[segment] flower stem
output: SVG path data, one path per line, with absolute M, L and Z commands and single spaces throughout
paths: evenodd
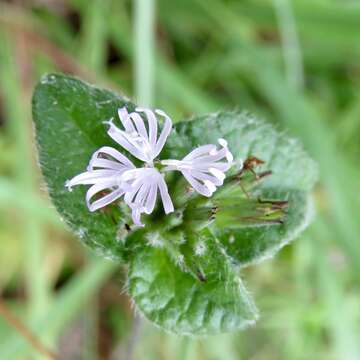
M 134 78 L 135 76 L 135 93 L 138 103 L 143 106 L 149 106 L 153 105 L 154 99 L 154 64 L 155 42 L 155 0 L 134 0 L 134 29 L 135 51 Z

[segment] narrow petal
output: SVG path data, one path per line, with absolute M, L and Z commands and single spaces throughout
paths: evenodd
M 197 158 L 193 160 L 195 164 L 196 163 L 212 162 L 216 162 L 225 158 L 227 154 L 227 149 L 223 149 L 225 148 L 218 150 L 217 150 L 211 153 L 210 151 L 209 154 L 211 155 L 205 155 Z
M 140 168 L 142 169 L 130 170 L 124 173 L 122 177 L 124 181 L 132 182 L 131 189 L 130 191 L 126 193 L 124 198 L 126 202 L 134 211 L 134 215 L 138 221 L 138 217 L 143 213 L 150 214 L 154 210 L 156 202 L 157 192 L 159 190 L 165 213 L 173 212 L 174 208 L 170 196 L 169 197 L 167 186 L 163 177 L 157 169 L 153 168 Z
M 226 140 L 221 138 L 219 140 L 218 138 L 218 142 L 225 150 L 226 148 L 226 153 L 225 158 L 226 156 L 227 161 L 231 163 L 233 161 L 233 157 L 232 153 L 228 150 L 228 144 Z
M 92 185 L 88 190 L 86 194 L 86 204 L 90 211 L 94 211 L 109 204 L 122 196 L 125 192 L 129 190 L 129 184 L 128 184 L 122 180 L 122 174 L 135 168 L 130 160 L 115 149 L 106 146 L 102 147 L 93 154 L 87 167 L 88 171 L 78 174 L 66 182 L 65 186 L 71 191 L 72 187 L 78 185 Z M 100 194 L 102 191 L 106 191 L 105 195 L 104 195 L 92 202 L 93 197 Z
M 183 171 L 182 174 L 195 190 L 204 196 L 209 197 L 213 194 L 212 193 L 207 186 L 203 185 L 200 181 L 196 180 L 191 174 L 190 171 Z
M 93 203 L 90 202 L 91 198 L 108 187 L 103 185 L 97 184 L 89 188 L 86 195 L 86 200 L 87 206 L 91 212 L 93 212 L 111 203 L 120 197 L 124 194 L 124 190 L 119 188 L 93 202 Z
M 137 193 L 141 187 L 142 185 L 142 181 L 138 180 L 131 185 L 131 187 L 130 191 L 126 192 L 124 199 L 125 201 L 128 205 L 132 204 Z
M 135 225 L 141 227 L 145 226 L 144 225 L 141 221 L 141 215 L 143 211 L 142 210 L 144 209 L 137 207 L 135 204 L 132 209 L 132 217 L 134 224 Z
M 124 107 L 118 109 L 118 115 L 120 120 L 126 131 L 131 133 L 136 131 L 134 126 L 132 122 L 129 117 L 129 114 L 126 107 Z
M 118 162 L 113 161 L 101 158 L 95 158 L 91 160 L 88 167 L 88 171 L 91 171 L 95 169 L 96 168 L 102 168 L 111 170 L 115 170 L 122 171 L 128 168 L 122 164 Z
M 224 173 L 224 172 L 228 171 L 232 164 L 230 164 L 226 162 L 218 162 L 214 163 L 210 162 L 206 162 L 208 163 L 204 163 L 196 164 L 196 168 L 202 171 L 207 170 L 211 171 L 208 169 L 212 168 L 216 169 Z
M 219 178 L 215 176 L 202 171 L 192 170 L 191 175 L 192 173 L 192 176 L 199 180 L 203 182 L 205 181 L 209 181 L 213 183 L 213 184 L 217 186 L 221 186 L 223 183 L 223 181 L 219 179 Z
M 225 178 L 226 177 L 224 173 L 217 168 L 213 167 L 210 167 L 209 170 L 209 172 L 221 181 L 220 185 L 222 185 L 223 182 Z
M 105 146 L 103 147 L 102 147 L 93 154 L 93 157 L 97 157 L 101 154 L 104 154 L 110 156 L 119 162 L 127 166 L 128 167 L 135 168 L 135 167 L 131 161 L 124 155 L 122 154 L 117 150 L 111 147 Z
M 136 107 L 136 111 L 140 112 L 144 112 L 146 115 L 148 120 L 149 130 L 149 141 L 152 148 L 155 149 L 156 145 L 157 129 L 157 120 L 155 115 L 154 112 L 149 109 L 143 108 L 138 107 L 137 109 Z
M 161 110 L 157 109 L 156 112 L 159 115 L 163 116 L 165 119 L 164 125 L 160 135 L 157 142 L 154 157 L 158 156 L 162 149 L 165 144 L 167 138 L 171 131 L 172 127 L 172 123 L 171 119 L 166 113 Z
M 203 145 L 193 150 L 180 161 L 178 160 L 165 160 L 161 161 L 161 165 L 166 165 L 164 171 L 179 170 L 196 191 L 203 195 L 208 197 L 212 195 L 217 186 L 222 186 L 225 178 L 225 173 L 232 165 L 233 156 L 228 149 L 226 140 L 220 138 L 218 141 L 221 148 L 217 149 L 216 145 L 210 144 Z
M 206 144 L 208 145 L 203 145 L 194 149 L 188 155 L 184 157 L 183 161 L 190 160 L 192 160 L 202 155 L 207 154 L 215 149 L 216 151 L 216 146 L 212 144 Z
M 145 204 L 146 212 L 147 214 L 151 214 L 153 211 L 155 206 L 157 194 L 157 188 L 156 184 L 152 184 Z
M 157 118 L 155 114 L 152 110 L 139 107 L 133 112 L 129 114 L 126 108 L 118 109 L 119 117 L 124 127 L 125 131 L 118 128 L 114 124 L 112 119 L 105 123 L 109 124 L 108 135 L 124 148 L 126 150 L 139 159 L 152 165 L 154 159 L 161 151 L 172 128 L 172 122 L 169 116 L 164 112 L 160 110 L 155 110 L 156 114 L 164 117 L 165 119 L 163 128 L 158 139 L 156 139 L 158 130 Z M 143 117 L 139 113 L 144 112 L 149 127 L 146 127 Z
M 67 181 L 65 185 L 70 191 L 73 186 L 78 185 L 85 185 L 94 184 L 100 181 L 108 183 L 115 183 L 114 175 L 115 177 L 117 173 L 117 172 L 113 170 L 96 170 L 92 171 L 87 171 L 78 175 Z
M 211 193 L 212 196 L 212 193 L 216 191 L 216 187 L 214 183 L 212 181 L 206 180 L 204 181 L 204 185 L 208 188 Z
M 147 140 L 149 140 L 148 134 L 145 126 L 144 121 L 141 116 L 137 113 L 136 112 L 132 112 L 129 116 L 134 123 L 136 128 L 136 131 L 143 137 Z
M 158 184 L 159 189 L 165 213 L 167 214 L 172 212 L 174 211 L 174 207 L 171 199 L 169 195 L 167 186 L 162 176 L 161 175 Z
M 108 130 L 108 135 L 126 150 L 134 156 L 141 160 L 146 162 L 148 160 L 141 149 L 139 148 L 137 143 L 134 140 L 129 134 L 129 133 L 123 131 L 119 129 L 112 123 L 110 123 L 110 126 Z
M 146 183 L 142 183 L 142 184 L 134 199 L 134 203 L 135 203 L 142 206 L 143 208 L 150 189 L 150 185 Z

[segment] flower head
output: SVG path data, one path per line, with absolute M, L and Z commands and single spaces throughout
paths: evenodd
M 129 113 L 125 107 L 118 110 L 118 116 L 123 126 L 122 130 L 114 124 L 112 119 L 106 122 L 109 126 L 108 135 L 132 155 L 142 161 L 146 163 L 144 167 L 138 168 L 124 155 L 114 148 L 106 146 L 102 147 L 93 154 L 86 171 L 67 181 L 65 185 L 70 191 L 74 185 L 91 185 L 86 194 L 86 203 L 90 211 L 94 211 L 107 205 L 123 196 L 126 204 L 131 208 L 134 224 L 142 227 L 141 218 L 142 213 L 151 214 L 155 208 L 158 191 L 166 214 L 174 211 L 174 209 L 163 174 L 154 167 L 153 161 L 160 153 L 172 128 L 172 122 L 169 116 L 161 110 L 153 110 L 142 108 L 136 108 L 134 112 Z M 224 139 L 219 139 L 220 149 L 211 144 L 198 147 L 191 152 L 181 160 L 164 160 L 160 163 L 165 166 L 164 171 L 175 170 L 180 171 L 197 192 L 207 197 L 211 196 L 218 186 L 222 185 L 225 177 L 225 173 L 232 164 L 233 158 Z M 160 135 L 158 137 L 158 119 L 157 114 L 165 119 Z M 143 117 L 148 121 L 146 126 Z
M 172 122 L 169 116 L 161 110 L 155 110 L 155 113 L 151 109 L 137 108 L 135 112 L 128 113 L 127 109 L 124 107 L 118 110 L 119 118 L 124 128 L 123 130 L 117 127 L 112 120 L 107 122 L 110 126 L 108 130 L 108 135 L 131 154 L 137 158 L 151 165 L 153 161 L 161 151 L 172 128 Z M 158 123 L 156 114 L 165 118 L 164 126 L 158 138 L 157 139 L 158 127 Z M 143 118 L 139 113 L 144 113 L 146 117 L 148 126 L 146 128 Z
M 149 168 L 141 168 L 130 170 L 124 173 L 122 179 L 129 185 L 129 189 L 126 193 L 124 198 L 125 202 L 129 205 L 132 210 L 132 216 L 135 225 L 143 226 L 140 220 L 141 213 L 151 214 L 153 212 L 155 205 L 158 191 L 159 191 L 165 213 L 167 214 L 174 211 L 173 204 L 169 195 L 166 183 L 162 174 L 156 169 L 151 167 Z
M 222 185 L 225 178 L 225 172 L 232 166 L 233 157 L 227 146 L 227 142 L 223 139 L 219 139 L 218 141 L 221 148 L 217 149 L 216 145 L 211 144 L 200 146 L 192 151 L 181 160 L 163 160 L 162 164 L 168 166 L 164 169 L 168 171 L 175 170 L 179 170 L 196 191 L 205 196 L 210 197 L 216 191 L 216 187 Z
M 105 146 L 101 148 L 93 154 L 86 171 L 67 181 L 65 185 L 71 191 L 74 185 L 92 185 L 88 190 L 86 196 L 86 202 L 90 211 L 98 210 L 123 196 L 125 201 L 132 210 L 132 217 L 135 224 L 142 226 L 140 218 L 142 213 L 151 214 L 156 204 L 157 192 L 159 191 L 166 214 L 174 210 L 163 175 L 153 167 L 153 159 L 159 155 L 171 130 L 172 124 L 170 117 L 160 110 L 153 111 L 142 108 L 136 108 L 136 111 L 129 114 L 125 106 L 117 111 L 124 130 L 118 128 L 111 120 L 107 122 L 110 126 L 108 130 L 108 135 L 132 155 L 147 163 L 146 167 L 136 168 L 129 159 L 114 148 Z M 155 113 L 165 118 L 162 130 L 158 138 L 158 121 Z M 142 117 L 138 113 L 144 113 L 147 120 L 147 127 Z
M 93 155 L 90 161 L 86 172 L 84 172 L 67 181 L 65 185 L 70 192 L 73 186 L 82 184 L 85 185 L 93 185 L 87 190 L 86 199 L 87 206 L 92 212 L 107 205 L 121 197 L 129 189 L 127 184 L 123 181 L 122 176 L 127 170 L 135 169 L 135 167 L 131 161 L 114 148 L 105 146 L 96 151 Z M 91 201 L 95 196 L 100 194 L 101 195 L 98 199 L 92 202 Z M 109 190 L 110 192 L 104 195 L 103 194 L 104 190 Z

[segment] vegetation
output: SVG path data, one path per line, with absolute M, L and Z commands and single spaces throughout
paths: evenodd
M 212 359 L 356 359 L 360 358 L 359 324 L 360 317 L 359 276 L 360 272 L 358 156 L 360 151 L 360 83 L 359 68 L 360 6 L 354 2 L 283 0 L 212 1 L 194 0 L 171 1 L 159 0 L 156 5 L 151 1 L 72 0 L 58 1 L 33 1 L 20 5 L 16 1 L 0 2 L 0 150 L 0 234 L 2 249 L 0 253 L 0 285 L 2 293 L 0 327 L 0 352 L 2 359 L 20 359 L 39 356 L 43 346 L 66 359 L 121 358 L 124 353 L 135 358 Z M 30 99 L 33 88 L 42 74 L 55 71 L 74 74 L 94 83 L 128 94 L 164 109 L 176 119 L 223 109 L 246 109 L 302 140 L 306 149 L 319 164 L 320 182 L 315 190 L 316 220 L 300 239 L 287 247 L 273 259 L 243 270 L 247 287 L 257 300 L 262 317 L 255 327 L 242 332 L 201 339 L 182 338 L 164 333 L 145 321 L 140 325 L 133 313 L 127 295 L 119 291 L 125 284 L 124 272 L 114 264 L 88 253 L 67 230 L 47 198 L 34 153 Z M 154 33 L 139 30 L 156 12 L 156 52 L 153 46 Z M 32 333 L 32 342 L 25 339 L 18 320 Z M 146 55 L 155 53 L 155 62 L 145 63 Z M 9 314 L 16 314 L 17 320 L 9 319 Z M 151 70 L 154 66 L 156 71 L 152 79 Z

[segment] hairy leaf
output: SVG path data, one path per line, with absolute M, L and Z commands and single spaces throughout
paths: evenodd
M 65 181 L 86 170 L 91 155 L 102 145 L 112 146 L 130 156 L 107 136 L 104 121 L 117 117 L 118 108 L 125 106 L 132 112 L 136 107 L 129 100 L 110 91 L 97 88 L 72 77 L 61 75 L 46 75 L 39 84 L 33 96 L 33 111 L 40 164 L 52 200 L 60 214 L 84 243 L 104 256 L 129 263 L 129 290 L 138 308 L 147 318 L 166 330 L 181 334 L 212 334 L 240 329 L 254 323 L 257 318 L 257 311 L 238 274 L 239 267 L 254 263 L 273 255 L 303 230 L 308 223 L 310 211 L 309 193 L 317 177 L 317 168 L 298 142 L 275 130 L 273 126 L 258 120 L 246 113 L 234 111 L 206 115 L 176 124 L 160 157 L 164 158 L 180 159 L 199 145 L 217 142 L 220 137 L 226 139 L 237 163 L 229 172 L 227 183 L 210 199 L 187 192 L 187 183 L 179 173 L 168 173 L 166 180 L 177 211 L 166 216 L 160 206 L 148 218 L 144 215 L 146 226 L 139 230 L 125 225 L 129 220 L 129 211 L 121 200 L 93 213 L 87 209 L 85 200 L 86 186 L 78 186 L 70 194 L 65 188 Z M 240 162 L 250 156 L 254 156 L 266 162 L 255 170 L 259 172 L 269 170 L 273 173 L 251 189 L 251 199 L 247 198 L 239 183 L 239 177 L 233 176 L 240 168 Z M 257 199 L 289 200 L 283 224 L 268 223 L 268 216 L 277 216 L 278 208 L 257 201 Z M 137 166 L 143 166 L 138 160 L 132 159 Z M 262 216 L 260 222 L 255 221 L 258 213 Z M 283 208 L 278 211 L 283 216 Z
M 184 156 L 195 147 L 203 144 L 214 143 L 220 138 L 226 139 L 235 159 L 239 164 L 250 156 L 254 156 L 266 162 L 255 170 L 260 171 L 272 170 L 272 174 L 256 187 L 255 197 L 282 200 L 289 200 L 288 214 L 283 225 L 264 225 L 255 227 L 251 226 L 235 230 L 230 228 L 213 226 L 214 230 L 226 249 L 229 256 L 239 265 L 246 265 L 272 256 L 283 246 L 295 238 L 308 225 L 310 217 L 309 193 L 318 177 L 318 170 L 315 162 L 307 155 L 299 141 L 290 137 L 286 133 L 277 131 L 272 125 L 256 119 L 246 112 L 232 111 L 206 115 L 176 124 L 174 131 L 168 140 L 163 157 L 176 155 L 179 159 Z M 242 199 L 232 198 L 233 203 Z M 232 171 L 236 171 L 236 166 Z
M 200 239 L 204 251 L 198 254 L 194 254 L 191 260 L 201 273 L 198 279 L 186 271 L 186 267 L 181 256 L 176 264 L 164 248 L 144 247 L 136 253 L 130 264 L 129 273 L 129 290 L 139 310 L 150 320 L 159 326 L 169 331 L 184 335 L 192 334 L 203 335 L 238 330 L 254 323 L 257 318 L 257 311 L 237 272 L 221 251 L 221 248 L 213 238 Z
M 122 243 L 117 239 L 118 223 L 122 216 L 118 206 L 110 206 L 105 210 L 92 213 L 87 209 L 85 201 L 86 187 L 76 187 L 71 193 L 64 187 L 66 180 L 86 170 L 91 155 L 100 147 L 109 144 L 114 147 L 114 142 L 107 136 L 104 121 L 116 116 L 118 108 L 126 105 L 132 110 L 135 106 L 125 98 L 110 91 L 97 88 L 69 76 L 51 74 L 43 77 L 36 88 L 33 98 L 33 117 L 35 125 L 40 164 L 50 196 L 62 218 L 66 221 L 82 241 L 94 250 L 107 257 L 118 259 L 122 259 Z

